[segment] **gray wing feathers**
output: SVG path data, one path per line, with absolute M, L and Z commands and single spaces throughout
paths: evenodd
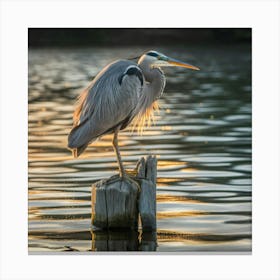
M 133 75 L 127 75 L 123 76 L 121 84 L 119 81 L 120 75 L 122 75 L 129 66 L 137 64 L 130 61 L 121 60 L 110 64 L 99 73 L 87 89 L 82 94 L 78 102 L 78 106 L 74 114 L 74 126 L 68 137 L 68 148 L 80 148 L 80 153 L 78 150 L 78 155 L 85 149 L 89 143 L 95 140 L 100 136 L 113 131 L 116 127 L 118 125 L 125 121 L 128 125 L 133 117 L 133 113 L 138 101 L 142 88 L 141 82 L 137 76 Z

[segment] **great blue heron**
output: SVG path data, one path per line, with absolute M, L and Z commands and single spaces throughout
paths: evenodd
M 110 64 L 103 68 L 83 93 L 79 97 L 77 106 L 73 116 L 73 127 L 68 137 L 68 147 L 73 150 L 73 154 L 76 158 L 84 151 L 89 144 L 105 134 L 114 134 L 113 141 L 113 146 L 116 153 L 120 175 L 123 178 L 126 174 L 122 162 L 118 144 L 118 132 L 128 126 L 133 121 L 142 127 L 150 119 L 153 111 L 157 106 L 157 101 L 162 95 L 165 85 L 165 76 L 160 67 L 176 66 L 198 70 L 200 69 L 194 66 L 169 57 L 156 51 L 148 51 L 139 58 L 138 63 L 128 60 L 118 60 Z

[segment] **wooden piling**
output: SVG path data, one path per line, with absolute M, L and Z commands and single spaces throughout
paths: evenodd
M 118 178 L 111 178 L 108 180 L 103 180 L 98 182 L 92 186 L 92 222 L 95 227 L 103 229 L 122 228 L 126 228 L 133 229 L 138 228 L 137 201 L 138 193 L 138 187 L 136 183 L 133 183 L 126 180 L 122 180 Z
M 95 228 L 102 229 L 118 229 L 122 228 L 131 229 L 139 229 L 138 221 L 140 216 L 141 223 L 143 231 L 152 231 L 156 229 L 156 188 L 157 166 L 157 161 L 155 156 L 150 156 L 146 158 L 141 158 L 136 165 L 137 173 L 133 180 L 127 179 L 122 179 L 117 176 L 113 176 L 108 179 L 100 181 L 92 185 L 92 224 Z
M 139 196 L 138 205 L 142 228 L 145 231 L 151 231 L 156 229 L 156 189 L 157 167 L 157 162 L 156 157 L 149 156 L 147 159 L 142 158 L 139 162 L 138 167 L 138 175 L 141 179 L 141 191 Z

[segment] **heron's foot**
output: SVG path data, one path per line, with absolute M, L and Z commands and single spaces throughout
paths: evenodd
M 141 189 L 141 185 L 139 181 L 136 176 L 138 174 L 134 172 L 136 171 L 134 170 L 128 170 L 130 171 L 126 171 L 120 172 L 120 179 L 121 179 L 137 186 L 138 190 L 138 193 L 140 193 Z
M 133 168 L 135 169 L 129 169 L 124 172 L 130 177 L 135 178 L 137 176 L 138 172 L 137 168 Z
M 136 185 L 138 189 L 138 193 L 140 193 L 141 189 L 141 185 L 139 181 L 136 177 L 137 176 L 131 176 L 126 173 L 122 173 L 124 174 L 120 174 L 120 178 L 125 181 L 129 182 L 130 184 L 134 184 Z
M 126 172 L 121 174 L 115 175 L 107 179 L 103 180 L 106 183 L 112 184 L 117 182 L 121 180 L 126 181 L 137 186 L 139 194 L 141 190 L 141 185 L 137 177 L 136 176 L 132 176 L 132 174 L 133 173 L 129 172 L 129 176 Z
M 106 179 L 103 179 L 103 183 L 104 182 L 107 184 L 112 184 L 116 182 L 120 181 L 120 176 L 119 175 L 115 175 L 111 177 Z

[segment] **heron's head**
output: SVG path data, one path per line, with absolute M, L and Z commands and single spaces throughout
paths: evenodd
M 150 68 L 170 67 L 174 66 L 187 68 L 195 70 L 200 70 L 199 68 L 190 64 L 171 58 L 163 54 L 152 50 L 147 52 L 141 56 L 138 62 L 138 64 L 142 64 L 145 63 L 149 64 Z

